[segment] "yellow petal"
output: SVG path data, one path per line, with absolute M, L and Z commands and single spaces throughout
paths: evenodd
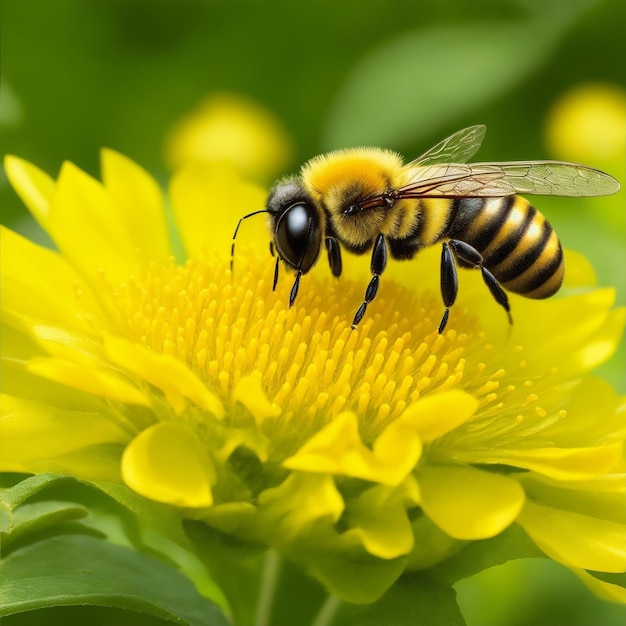
M 597 279 L 595 271 L 591 262 L 583 255 L 573 250 L 564 250 L 566 269 L 563 284 L 563 289 L 578 287 L 588 287 L 597 285 Z
M 271 417 L 277 417 L 281 412 L 280 407 L 270 402 L 264 391 L 260 377 L 255 375 L 249 375 L 241 378 L 235 386 L 233 393 L 234 400 L 241 402 L 252 415 L 259 425 L 265 419 Z
M 229 258 L 231 240 L 239 218 L 246 214 L 264 209 L 267 193 L 266 189 L 242 179 L 232 166 L 222 164 L 204 168 L 185 167 L 172 178 L 169 193 L 171 199 L 176 221 L 187 255 L 194 258 L 206 258 L 212 255 L 218 255 L 226 262 Z M 263 218 L 259 216 L 249 228 L 241 227 L 237 243 L 243 248 L 245 244 L 257 243 L 266 252 L 268 237 Z
M 178 506 L 198 508 L 211 506 L 213 500 L 211 488 L 216 479 L 215 469 L 204 447 L 196 437 L 174 423 L 159 423 L 143 431 L 126 447 L 122 459 L 122 475 L 126 484 L 136 492 L 150 499 Z
M 401 425 L 391 428 L 390 432 L 384 437 L 382 443 L 372 451 L 362 443 L 359 433 L 357 416 L 350 412 L 344 412 L 335 417 L 332 421 L 310 438 L 295 455 L 285 460 L 283 464 L 286 468 L 310 472 L 349 476 L 395 486 L 404 480 L 419 458 L 421 446 L 417 435 Z M 393 456 L 390 445 L 399 441 L 398 428 L 407 435 Z
M 120 211 L 124 207 L 116 207 L 111 198 L 101 184 L 72 164 L 66 162 L 61 170 L 52 204 L 49 223 L 49 231 L 58 247 L 72 262 L 78 268 L 92 279 L 104 272 L 106 276 L 118 283 L 139 272 L 137 246 L 126 229 Z
M 113 150 L 103 149 L 101 155 L 103 182 L 116 210 L 124 222 L 125 230 L 132 235 L 133 244 L 140 249 L 141 258 L 146 261 L 164 261 L 171 255 L 162 194 L 155 180 L 142 168 L 129 158 Z
M 482 539 L 495 536 L 509 526 L 517 517 L 524 503 L 524 492 L 520 485 L 513 479 L 468 467 L 456 467 L 434 466 L 425 468 L 419 472 L 418 479 L 422 496 L 422 507 L 425 513 L 443 530 L 452 537 L 458 539 Z
M 611 602 L 626 604 L 626 589 L 616 584 L 612 584 L 598 579 L 582 569 L 575 569 L 573 570 L 589 589 L 591 589 L 600 599 Z
M 585 481 L 558 481 L 545 478 L 532 473 L 522 473 L 516 477 L 523 486 L 528 498 L 538 504 L 544 504 L 556 508 L 613 521 L 620 523 L 626 521 L 626 501 L 624 497 L 626 489 L 626 478 L 622 475 L 607 475 L 595 480 Z
M 59 408 L 53 405 L 2 395 L 1 400 L 2 411 L 0 419 L 0 470 L 7 471 L 36 472 L 47 471 L 60 472 L 67 471 L 86 478 L 105 480 L 118 480 L 119 472 L 114 468 L 118 466 L 122 447 L 130 440 L 130 434 L 122 427 L 105 414 Z
M 558 363 L 560 378 L 565 379 L 569 376 L 577 377 L 599 365 L 606 360 L 615 352 L 622 335 L 626 313 L 624 309 L 612 309 L 615 299 L 615 290 L 608 288 L 589 291 L 572 295 L 567 298 L 555 299 L 542 303 L 542 324 L 521 324 L 515 328 L 516 340 L 520 345 L 533 346 L 533 359 L 535 363 Z M 563 320 L 570 320 L 572 311 L 576 311 L 576 323 L 567 323 L 567 332 L 554 332 L 563 325 Z M 554 356 L 566 354 L 567 359 Z
M 407 513 L 407 509 L 416 506 L 418 502 L 416 486 L 411 478 L 409 486 L 397 488 L 384 485 L 378 485 L 367 490 L 354 500 L 349 502 L 346 513 L 346 521 L 352 528 L 344 533 L 359 536 L 359 541 L 370 554 L 385 559 L 392 559 L 409 553 L 413 546 L 413 534 Z M 411 489 L 411 483 L 413 494 L 406 490 Z
M 149 406 L 148 398 L 134 386 L 115 373 L 93 365 L 88 368 L 67 360 L 41 357 L 30 360 L 27 367 L 30 372 L 76 389 L 112 400 L 125 403 Z
M 28 322 L 44 320 L 61 324 L 71 328 L 83 327 L 83 318 L 86 309 L 97 309 L 90 294 L 86 292 L 78 275 L 58 253 L 35 244 L 4 227 L 0 227 L 0 279 L 2 286 L 2 310 L 16 312 Z
M 32 214 L 44 229 L 48 231 L 48 224 L 50 209 L 50 205 L 55 189 L 55 181 L 48 175 L 37 167 L 22 159 L 11 155 L 6 155 L 4 163 L 6 174 L 13 187 Z
M 540 505 L 527 501 L 518 519 L 519 523 L 542 551 L 546 553 L 549 557 L 570 567 L 606 572 L 617 573 L 626 571 L 626 528 L 625 524 Z
M 273 541 L 274 545 L 287 545 L 300 534 L 307 531 L 311 524 L 320 520 L 333 523 L 338 520 L 344 509 L 343 500 L 331 476 L 295 472 L 277 487 L 268 489 L 259 495 L 259 511 L 258 532 L 269 533 L 274 537 Z
M 398 419 L 388 425 L 374 442 L 373 450 L 375 458 L 379 460 L 381 466 L 376 473 L 377 481 L 390 485 L 397 485 L 407 477 L 417 464 L 422 454 L 422 442 L 413 424 L 402 415 Z
M 186 399 L 219 418 L 223 417 L 224 409 L 218 397 L 210 391 L 204 383 L 183 363 L 172 356 L 155 353 L 144 347 L 116 337 L 108 336 L 105 340 L 105 351 L 109 358 L 115 363 L 162 390 L 168 402 L 175 412 L 179 414 L 187 407 Z
M 422 441 L 427 443 L 439 438 L 467 421 L 474 414 L 479 402 L 472 396 L 460 390 L 452 390 L 426 396 L 406 408 L 399 419 L 417 429 Z
M 543 430 L 543 437 L 554 442 L 559 447 L 574 447 L 600 445 L 622 440 L 626 425 L 624 419 L 625 399 L 618 396 L 613 388 L 602 379 L 593 377 L 585 377 L 577 384 L 570 393 L 570 399 L 567 406 L 567 414 L 563 419 L 557 420 Z
M 103 360 L 101 345 L 93 336 L 77 331 L 68 330 L 62 326 L 56 326 L 40 324 L 35 324 L 32 329 L 32 333 L 40 345 L 44 347 L 47 352 L 61 358 L 70 360 L 88 367 L 99 365 Z
M 453 455 L 456 460 L 472 463 L 511 465 L 517 467 L 528 469 L 552 478 L 562 480 L 582 480 L 601 476 L 614 469 L 622 457 L 623 443 L 616 443 L 611 445 L 577 448 L 547 448 L 512 450 L 508 449 L 483 451 L 477 450 L 466 453 L 462 452 Z

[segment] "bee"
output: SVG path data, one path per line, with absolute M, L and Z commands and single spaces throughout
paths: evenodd
M 243 220 L 259 213 L 267 213 L 271 236 L 270 251 L 276 257 L 273 285 L 275 291 L 281 262 L 295 274 L 289 298 L 289 307 L 294 306 L 302 276 L 310 271 L 316 263 L 324 245 L 332 274 L 338 278 L 342 272 L 342 250 L 356 254 L 370 254 L 371 278 L 352 321 L 353 330 L 359 323 L 379 291 L 380 281 L 389 257 L 402 261 L 410 260 L 423 248 L 441 243 L 440 287 L 444 308 L 438 331 L 443 333 L 458 292 L 457 266 L 478 269 L 491 295 L 504 310 L 512 324 L 507 291 L 535 299 L 547 298 L 559 290 L 564 276 L 563 252 L 558 237 L 544 216 L 519 194 L 579 197 L 608 195 L 619 191 L 619 182 L 601 171 L 582 165 L 556 161 L 486 162 L 467 163 L 479 148 L 485 135 L 486 126 L 476 125 L 459 131 L 437 144 L 417 159 L 407 163 L 395 152 L 374 147 L 339 150 L 315 157 L 303 165 L 299 175 L 284 178 L 275 183 L 270 192 L 264 209 L 241 217 L 235 230 L 231 248 L 231 266 L 237 232 Z

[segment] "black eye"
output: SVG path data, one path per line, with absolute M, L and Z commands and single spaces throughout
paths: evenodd
M 321 246 L 321 230 L 319 226 L 319 219 L 315 207 L 307 203 L 296 203 L 289 207 L 277 221 L 275 231 L 275 242 L 277 250 L 281 259 L 294 268 L 305 273 L 309 271 L 317 259 Z

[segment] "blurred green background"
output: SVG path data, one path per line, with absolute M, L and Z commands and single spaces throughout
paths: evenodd
M 100 146 L 112 147 L 136 160 L 166 185 L 168 176 L 163 145 L 171 126 L 211 93 L 230 92 L 245 96 L 268 108 L 281 120 L 296 146 L 291 171 L 312 155 L 335 147 L 372 144 L 395 149 L 412 158 L 444 137 L 468 125 L 482 122 L 489 128 L 479 160 L 563 158 L 547 140 L 547 126 L 557 100 L 582 84 L 600 84 L 626 94 L 626 1 L 558 0 L 403 2 L 396 0 L 317 2 L 159 0 L 0 0 L 0 152 L 21 155 L 55 176 L 65 159 L 97 176 Z M 607 626 L 624 623 L 625 609 L 596 600 L 572 574 L 549 564 L 515 563 L 460 584 L 460 595 L 469 626 Z M 602 285 L 616 285 L 620 304 L 626 304 L 626 211 L 623 191 L 611 198 L 575 200 L 543 198 L 534 202 L 556 227 L 565 246 L 585 253 L 592 260 Z M 0 171 L 0 221 L 39 241 L 44 239 Z M 585 163 L 607 170 L 624 184 L 626 155 L 600 152 Z M 624 348 L 600 373 L 626 392 Z M 229 207 L 237 216 L 242 208 Z

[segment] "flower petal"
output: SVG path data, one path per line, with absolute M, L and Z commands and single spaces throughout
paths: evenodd
M 517 521 L 541 550 L 545 552 L 549 557 L 570 567 L 599 571 L 617 573 L 626 571 L 626 528 L 625 524 L 540 505 L 527 501 Z
M 509 526 L 516 518 L 524 503 L 524 492 L 520 485 L 513 479 L 468 467 L 458 467 L 432 466 L 419 471 L 418 479 L 422 496 L 422 507 L 425 513 L 443 530 L 452 537 L 458 539 L 482 539 L 495 536 Z
M 132 234 L 133 244 L 140 249 L 142 259 L 148 261 L 165 261 L 172 253 L 170 248 L 162 192 L 155 180 L 142 168 L 129 158 L 113 150 L 103 149 L 101 153 L 101 162 L 103 183 L 118 213 L 124 222 L 126 231 Z
M 263 388 L 260 376 L 254 375 L 249 375 L 241 378 L 235 386 L 233 393 L 234 400 L 241 402 L 252 415 L 258 425 L 265 419 L 271 417 L 277 417 L 281 412 L 280 407 L 275 404 L 271 403 L 267 397 Z
M 186 407 L 185 399 L 189 399 L 201 408 L 208 411 L 218 418 L 222 418 L 224 414 L 224 409 L 218 397 L 210 391 L 207 387 L 184 363 L 169 355 L 157 354 L 137 344 L 109 335 L 105 340 L 105 351 L 109 358 L 115 363 L 162 390 L 168 402 L 176 413 L 180 414 Z
M 126 231 L 124 222 L 119 211 L 102 185 L 71 163 L 66 162 L 62 167 L 57 184 L 56 193 L 53 197 L 48 228 L 50 234 L 61 251 L 73 264 L 94 281 L 103 271 L 108 278 L 116 282 L 121 282 L 139 271 L 137 247 L 130 234 Z
M 445 392 L 433 394 L 420 399 L 406 408 L 399 419 L 417 429 L 421 439 L 425 443 L 434 441 L 467 421 L 474 414 L 479 402 L 472 396 L 460 390 L 451 390 Z
M 184 168 L 172 178 L 169 193 L 171 199 L 176 221 L 187 255 L 194 258 L 204 258 L 217 250 L 225 261 L 228 257 L 228 244 L 232 239 L 238 216 L 264 209 L 267 192 L 264 188 L 244 180 L 231 165 L 217 164 L 214 166 L 201 168 L 195 167 Z M 246 234 L 246 241 L 254 240 L 254 234 L 260 246 L 263 237 L 264 249 L 267 249 L 267 234 L 264 228 L 258 228 Z M 224 207 L 237 207 L 237 216 L 227 211 Z
M 533 346 L 533 360 L 537 363 L 551 364 L 557 362 L 560 376 L 564 379 L 570 376 L 576 377 L 596 367 L 605 361 L 615 352 L 622 336 L 626 314 L 625 309 L 611 309 L 615 301 L 615 289 L 607 288 L 586 291 L 545 303 L 542 309 L 542 321 L 541 325 L 531 324 L 520 325 L 515 329 L 516 340 L 520 345 Z M 572 311 L 577 311 L 576 324 L 568 324 L 566 332 L 555 332 L 571 315 Z M 568 355 L 566 359 L 557 357 L 564 354 Z
M 400 484 L 415 465 L 421 452 L 421 444 L 414 430 L 410 432 L 403 423 L 393 424 L 382 435 L 381 443 L 376 442 L 373 451 L 362 443 L 358 429 L 357 416 L 349 411 L 340 414 L 308 440 L 297 453 L 283 462 L 284 467 L 310 472 L 349 476 L 394 486 Z M 393 455 L 393 444 L 400 445 Z
M 157 501 L 185 507 L 209 507 L 213 502 L 211 487 L 216 482 L 216 476 L 212 461 L 207 454 L 204 446 L 195 436 L 173 423 L 159 423 L 143 431 L 126 447 L 122 459 L 122 475 L 126 484 L 139 494 Z
M 344 534 L 359 536 L 359 541 L 370 554 L 385 559 L 392 559 L 409 553 L 413 546 L 413 534 L 406 509 L 416 506 L 419 500 L 417 486 L 413 478 L 409 478 L 401 487 L 390 487 L 386 485 L 377 485 L 365 491 L 357 498 L 348 503 L 346 513 L 346 522 L 353 527 Z
M 57 323 L 72 328 L 82 327 L 81 318 L 85 314 L 85 310 L 94 309 L 95 305 L 85 289 L 79 276 L 58 253 L 34 244 L 17 234 L 0 226 L 0 278 L 2 286 L 2 303 L 3 311 L 19 312 L 19 316 L 27 323 L 44 320 Z
M 573 570 L 577 576 L 581 579 L 586 586 L 593 591 L 596 596 L 605 601 L 621 603 L 626 605 L 626 588 L 600 580 L 583 570 L 574 568 Z
M 454 453 L 454 458 L 459 461 L 466 460 L 471 463 L 510 465 L 531 470 L 549 477 L 561 480 L 582 480 L 600 476 L 614 469 L 621 459 L 623 447 L 622 442 L 609 445 L 593 447 L 571 448 L 539 448 L 514 450 L 510 449 L 464 452 Z
M 47 174 L 40 169 L 25 160 L 8 154 L 4 161 L 5 171 L 12 186 L 35 218 L 44 229 L 48 231 L 48 223 L 50 211 L 50 205 L 55 189 L 55 181 Z
M 0 419 L 0 470 L 7 471 L 34 472 L 49 471 L 74 474 L 86 478 L 119 481 L 119 457 L 123 447 L 130 439 L 130 433 L 105 414 L 63 409 L 48 404 L 2 395 L 2 411 Z
M 325 520 L 333 524 L 338 520 L 344 509 L 344 502 L 331 476 L 325 475 L 295 472 L 277 487 L 268 489 L 261 493 L 259 497 L 259 528 L 271 533 L 273 545 L 286 546 L 296 537 L 307 530 L 311 525 L 320 520 Z
M 62 359 L 41 357 L 30 360 L 27 367 L 28 371 L 79 390 L 113 400 L 118 402 L 149 406 L 149 399 L 135 387 L 130 384 L 117 374 L 94 365 L 86 368 L 74 362 Z
M 594 480 L 584 481 L 559 481 L 548 479 L 528 472 L 516 474 L 516 479 L 521 483 L 529 499 L 538 504 L 622 523 L 626 521 L 626 502 L 624 497 L 626 492 L 626 477 L 622 474 L 606 475 Z

